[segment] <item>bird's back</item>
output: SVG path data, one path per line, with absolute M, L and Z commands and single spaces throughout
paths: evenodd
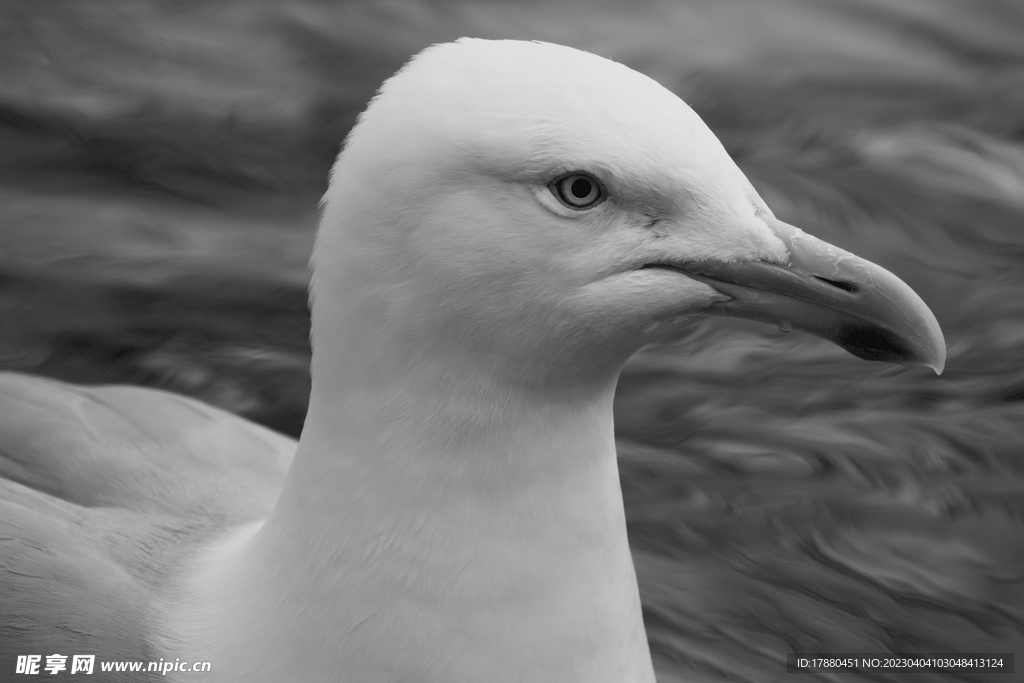
M 174 591 L 178 574 L 198 545 L 233 527 L 268 515 L 294 452 L 295 442 L 223 411 L 184 397 L 160 391 L 125 386 L 83 387 L 12 373 L 0 373 L 0 681 L 22 679 L 15 674 L 18 655 L 40 655 L 41 674 L 48 655 L 65 655 L 68 674 L 73 655 L 96 655 L 96 674 L 102 661 L 155 661 L 153 643 L 158 639 L 164 601 Z M 139 674 L 123 674 L 123 680 L 140 680 Z M 111 672 L 103 680 L 121 680 Z

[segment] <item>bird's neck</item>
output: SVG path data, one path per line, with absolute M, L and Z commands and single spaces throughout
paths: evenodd
M 653 682 L 633 566 L 627 542 L 614 445 L 611 407 L 614 383 L 556 396 L 468 384 L 469 373 L 419 362 L 416 375 L 369 382 L 353 370 L 345 397 L 315 387 L 299 451 L 275 511 L 260 530 L 239 546 L 236 573 L 219 580 L 239 597 L 222 611 L 245 613 L 234 621 L 253 631 L 233 639 L 256 657 L 266 648 L 275 656 L 260 665 L 270 681 L 288 678 L 289 667 L 305 667 L 303 681 L 326 678 L 333 665 L 338 672 L 353 671 L 353 680 Z

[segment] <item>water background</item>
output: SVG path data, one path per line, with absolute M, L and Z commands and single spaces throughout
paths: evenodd
M 1017 0 L 741 0 L 320 2 L 316 0 L 173 1 L 7 0 L 0 8 L 0 367 L 88 383 L 134 383 L 186 393 L 296 436 L 301 429 L 308 391 L 307 261 L 328 168 L 343 137 L 380 82 L 420 48 L 463 35 L 541 39 L 588 49 L 644 71 L 687 100 L 715 131 L 779 217 L 896 272 L 928 301 L 945 331 L 950 356 L 945 374 L 860 361 L 824 341 L 758 324 L 718 319 L 699 323 L 682 344 L 649 349 L 633 359 L 622 376 L 616 404 L 623 487 L 650 637 L 661 681 L 1013 681 L 990 674 L 786 674 L 785 652 L 1024 652 L 1024 2 Z

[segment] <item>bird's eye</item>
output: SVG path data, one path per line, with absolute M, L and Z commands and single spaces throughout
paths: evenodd
M 605 194 L 601 185 L 596 178 L 586 173 L 578 172 L 573 172 L 556 178 L 550 185 L 551 190 L 562 203 L 574 209 L 584 209 L 592 207 L 604 199 Z

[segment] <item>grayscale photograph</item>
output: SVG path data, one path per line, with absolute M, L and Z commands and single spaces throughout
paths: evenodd
M 1016 654 L 1024 652 L 1024 0 L 0 0 L 0 683 L 58 681 L 209 683 L 996 683 L 1024 680 Z

